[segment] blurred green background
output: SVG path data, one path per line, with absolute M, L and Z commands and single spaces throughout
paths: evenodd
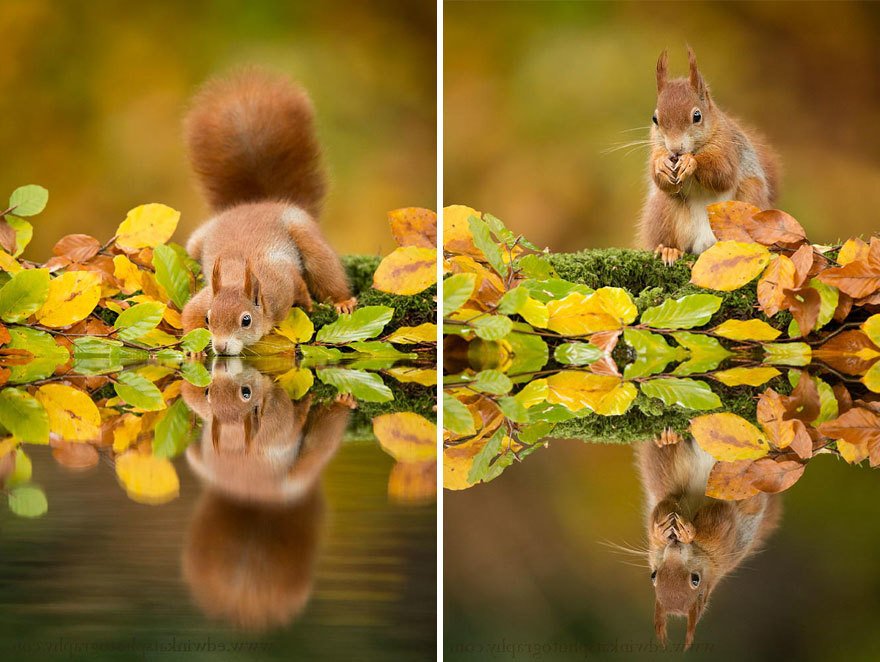
M 384 253 L 394 246 L 384 213 L 400 206 L 436 207 L 436 7 L 433 0 L 306 1 L 164 0 L 134 3 L 102 1 L 5 0 L 0 5 L 0 28 L 4 46 L 0 66 L 3 118 L 0 128 L 2 196 L 21 184 L 38 183 L 50 189 L 49 208 L 36 220 L 35 237 L 26 257 L 47 260 L 54 242 L 66 233 L 85 232 L 107 240 L 130 208 L 145 202 L 163 202 L 183 212 L 175 239 L 182 242 L 208 212 L 187 165 L 181 137 L 181 119 L 190 95 L 207 78 L 240 65 L 261 64 L 296 77 L 312 93 L 332 184 L 322 223 L 333 246 L 342 253 Z
M 721 108 L 761 130 L 780 154 L 784 168 L 779 206 L 799 219 L 814 242 L 830 242 L 840 237 L 877 230 L 880 199 L 880 135 L 876 121 L 880 113 L 880 3 L 821 2 L 446 2 L 444 6 L 444 204 L 463 203 L 499 216 L 510 228 L 555 251 L 634 244 L 636 223 L 646 191 L 647 147 L 606 151 L 646 136 L 656 101 L 655 66 L 660 51 L 669 48 L 671 75 L 687 74 L 686 43 L 694 47 L 702 70 Z

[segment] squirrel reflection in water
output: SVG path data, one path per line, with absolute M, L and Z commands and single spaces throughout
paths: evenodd
M 197 604 L 207 616 L 221 619 L 243 629 L 262 630 L 287 624 L 303 610 L 311 594 L 315 559 L 324 512 L 319 475 L 338 449 L 356 403 L 350 396 L 339 396 L 335 401 L 313 406 L 309 395 L 295 403 L 273 379 L 236 360 L 214 364 L 212 385 L 204 389 L 185 384 L 182 393 L 187 404 L 204 422 L 201 439 L 187 447 L 186 460 L 205 488 L 192 518 L 183 553 L 183 575 Z
M 778 495 L 761 493 L 740 501 L 721 501 L 705 495 L 708 477 L 715 460 L 689 438 L 683 438 L 668 430 L 657 441 L 641 443 L 636 450 L 638 468 L 645 493 L 648 557 L 655 594 L 654 626 L 658 640 L 666 646 L 667 614 L 685 615 L 687 619 L 686 650 L 693 643 L 696 626 L 707 606 L 712 592 L 721 580 L 757 550 L 778 525 L 781 514 L 781 501 Z

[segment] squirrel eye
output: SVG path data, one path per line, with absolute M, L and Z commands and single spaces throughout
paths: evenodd
M 650 576 L 652 583 L 656 583 L 657 571 L 658 570 L 653 570 Z
M 656 125 L 658 125 L 658 120 L 657 113 L 655 112 L 652 117 L 652 122 Z
M 700 575 L 696 573 L 692 573 L 691 576 L 691 583 L 694 588 L 698 587 L 700 583 L 701 579 Z
M 693 111 L 693 123 L 695 124 L 700 123 L 702 119 L 702 115 L 700 110 L 697 109 Z
M 249 327 L 251 324 L 251 316 L 247 313 L 242 316 L 241 321 L 241 326 L 245 328 Z
M 240 390 L 241 394 L 241 397 L 245 400 L 249 400 L 251 396 L 251 390 L 249 386 L 245 385 L 243 385 Z

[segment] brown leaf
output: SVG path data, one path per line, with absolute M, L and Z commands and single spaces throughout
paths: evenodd
M 795 282 L 797 287 L 803 285 L 809 275 L 814 263 L 815 258 L 815 254 L 811 245 L 805 244 L 800 247 L 791 255 L 791 259 L 794 265 L 796 273 Z
M 43 265 L 51 274 L 70 265 L 71 261 L 69 258 L 61 256 L 53 256 Z
M 795 290 L 784 290 L 785 306 L 791 313 L 797 322 L 801 336 L 807 336 L 813 329 L 818 319 L 821 305 L 821 298 L 817 290 L 811 287 L 802 287 Z
M 751 484 L 750 469 L 754 462 L 753 460 L 719 461 L 713 465 L 708 478 L 706 490 L 706 496 L 724 500 L 742 500 L 758 494 L 759 490 Z
M 839 292 L 838 300 L 838 304 L 833 314 L 833 319 L 839 323 L 843 323 L 849 315 L 853 306 L 853 298 L 843 292 Z
M 590 364 L 588 369 L 595 374 L 599 375 L 620 376 L 620 373 L 618 367 L 612 358 L 606 355 Z
M 437 247 L 437 216 L 435 212 L 427 209 L 411 207 L 394 210 L 388 213 L 392 233 L 399 246 L 415 246 L 433 249 Z
M 870 254 L 867 259 L 854 261 L 842 267 L 828 269 L 819 274 L 818 279 L 828 285 L 834 286 L 850 296 L 857 299 L 871 295 L 880 289 L 880 260 L 876 260 Z
M 757 284 L 757 295 L 760 306 L 768 317 L 773 317 L 783 306 L 786 297 L 784 292 L 795 288 L 800 284 L 796 281 L 796 268 L 791 259 L 783 255 L 779 256 L 770 262 Z
M 831 388 L 838 403 L 838 411 L 840 415 L 852 408 L 853 404 L 852 396 L 846 386 L 841 383 L 837 383 Z
M 15 231 L 8 223 L 5 218 L 0 219 L 0 245 L 7 253 L 13 254 L 16 248 L 16 235 Z
M 589 339 L 590 343 L 598 347 L 606 354 L 610 354 L 614 349 L 622 332 L 621 328 L 613 330 L 597 332 L 591 335 Z
M 795 452 L 800 459 L 807 460 L 813 456 L 813 441 L 808 428 L 804 422 L 796 419 L 791 421 L 794 426 L 794 438 L 788 447 Z
M 847 442 L 856 445 L 867 443 L 868 445 L 880 443 L 880 415 L 873 411 L 862 407 L 853 407 L 836 419 L 825 422 L 818 426 L 818 430 L 828 438 L 836 440 L 842 439 Z
M 11 375 L 11 370 L 4 367 L 0 367 L 0 386 L 5 385 L 8 381 Z
M 99 460 L 99 453 L 93 446 L 87 443 L 79 442 L 70 442 L 59 440 L 52 440 L 51 444 L 53 448 L 52 455 L 59 464 L 71 469 L 85 469 L 97 465 Z
M 761 211 L 758 207 L 739 201 L 727 201 L 707 206 L 708 219 L 714 235 L 718 241 L 728 241 L 751 242 L 755 241 L 747 228 L 752 216 Z
M 57 242 L 53 248 L 53 254 L 60 257 L 66 257 L 75 262 L 86 262 L 96 255 L 100 249 L 101 243 L 95 238 L 89 235 L 83 234 L 72 234 L 64 236 Z
M 767 457 L 759 459 L 753 463 L 749 470 L 752 486 L 765 493 L 778 493 L 790 488 L 803 474 L 805 467 L 803 463 L 792 460 L 781 460 Z
M 864 332 L 860 330 L 847 330 L 832 337 L 813 351 L 813 357 L 822 361 L 834 369 L 849 375 L 862 375 L 871 367 L 880 355 L 880 349 L 875 346 Z
M 18 349 L 0 348 L 0 365 L 7 366 L 15 366 L 24 365 L 28 363 L 32 360 L 34 355 L 30 351 L 23 349 Z
M 755 241 L 769 246 L 778 243 L 796 243 L 806 240 L 806 235 L 802 226 L 790 215 L 780 210 L 772 209 L 759 212 L 753 215 L 748 225 L 748 231 Z
M 801 371 L 799 381 L 790 396 L 780 396 L 781 401 L 785 408 L 785 420 L 797 419 L 809 424 L 819 416 L 820 410 L 820 398 L 817 386 L 807 371 Z
M 4 325 L 0 324 L 0 345 L 3 345 L 7 343 L 11 340 L 11 335 L 8 330 L 8 328 Z
M 795 435 L 795 421 L 785 419 L 786 410 L 782 398 L 778 392 L 768 388 L 760 396 L 757 405 L 756 414 L 757 420 L 767 435 L 771 443 L 777 448 L 786 448 L 793 442 Z

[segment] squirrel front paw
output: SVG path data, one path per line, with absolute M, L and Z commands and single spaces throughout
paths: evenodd
M 357 297 L 352 297 L 344 301 L 335 303 L 334 302 L 334 306 L 338 314 L 349 313 L 354 311 L 357 305 Z
M 660 244 L 655 248 L 654 253 L 658 255 L 667 266 L 673 265 L 682 255 L 682 251 L 676 248 L 664 246 L 663 244 Z
M 691 177 L 697 166 L 697 160 L 691 153 L 685 153 L 679 157 L 676 166 L 676 184 L 681 184 Z
M 673 193 L 678 191 L 680 187 L 678 175 L 679 162 L 670 156 L 660 154 L 654 158 L 653 165 L 653 178 L 658 187 L 664 191 Z

